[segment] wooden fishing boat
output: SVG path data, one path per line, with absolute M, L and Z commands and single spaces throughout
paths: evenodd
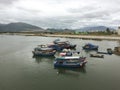
M 57 51 L 52 48 L 44 47 L 45 48 L 38 47 L 33 50 L 35 51 L 32 51 L 33 55 L 36 56 L 54 56 L 56 52 Z

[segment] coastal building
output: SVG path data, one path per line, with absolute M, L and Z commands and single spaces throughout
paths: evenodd
M 120 27 L 118 27 L 118 35 L 120 35 Z

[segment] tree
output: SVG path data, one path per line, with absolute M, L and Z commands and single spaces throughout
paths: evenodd
M 109 28 L 107 28 L 106 31 L 108 33 L 110 33 L 111 32 Z

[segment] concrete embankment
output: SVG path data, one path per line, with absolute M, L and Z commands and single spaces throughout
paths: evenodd
M 44 36 L 55 37 L 60 37 L 71 38 L 75 38 L 86 39 L 90 39 L 103 40 L 120 40 L 120 36 L 96 36 L 90 35 L 92 36 L 88 35 L 55 35 L 47 34 Z
M 0 33 L 0 34 L 11 35 L 19 35 L 32 36 L 39 36 L 52 37 L 56 37 L 69 38 L 73 38 L 86 39 L 99 40 L 120 40 L 120 36 L 115 35 L 117 36 L 109 36 L 105 35 L 104 37 L 104 35 L 102 36 L 88 35 L 64 35 L 56 34 L 58 35 L 54 34 L 45 34 L 41 33 L 43 34 L 39 33 L 41 34 L 37 33 L 38 34 L 34 33 Z

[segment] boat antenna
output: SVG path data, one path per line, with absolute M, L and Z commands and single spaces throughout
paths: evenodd
M 83 48 L 81 51 L 81 57 L 83 57 Z

